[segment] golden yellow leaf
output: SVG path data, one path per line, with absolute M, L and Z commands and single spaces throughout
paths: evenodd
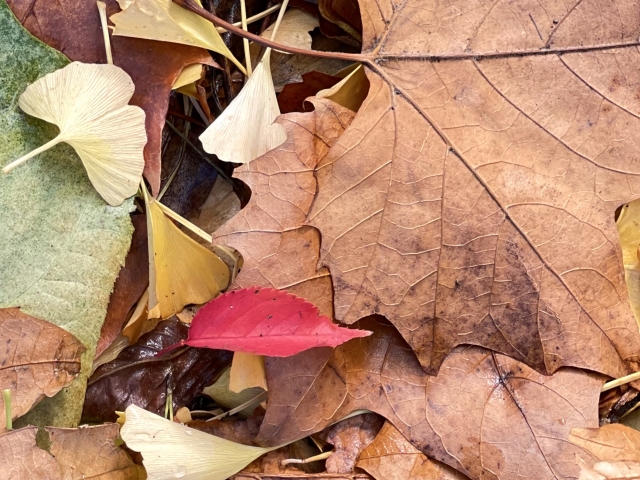
M 236 352 L 235 351 L 230 371 L 229 390 L 236 393 L 239 393 L 247 389 L 258 387 L 268 391 L 266 378 L 265 363 L 263 356 L 250 353 Z

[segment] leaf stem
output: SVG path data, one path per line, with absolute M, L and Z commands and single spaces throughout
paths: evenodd
M 263 46 L 290 53 L 323 58 L 327 58 L 345 60 L 355 62 L 362 62 L 369 63 L 371 59 L 367 56 L 359 54 L 352 54 L 340 52 L 330 52 L 311 50 L 294 47 L 276 42 L 245 31 L 223 20 L 199 6 L 195 0 L 172 0 L 178 5 L 198 15 L 219 27 L 223 27 L 228 31 L 259 44 Z
M 12 406 L 11 389 L 5 389 L 2 393 L 4 402 L 6 418 L 6 430 L 9 431 L 13 429 L 12 424 Z
M 107 61 L 108 64 L 113 64 L 113 60 L 111 46 L 110 44 L 109 31 L 107 23 L 107 19 L 106 4 L 102 1 L 98 0 L 96 3 L 99 11 L 100 20 L 102 29 Z
M 243 45 L 244 49 L 245 61 L 247 73 L 247 78 L 249 78 L 252 74 L 251 58 L 249 46 L 249 42 L 247 38 L 243 38 Z M 240 0 L 241 12 L 241 18 L 242 28 L 244 31 L 248 31 L 247 22 L 246 11 L 246 7 L 245 0 Z
M 305 464 L 326 459 L 330 457 L 333 453 L 333 451 L 329 451 L 304 459 L 285 459 L 281 461 L 281 465 L 284 466 L 290 464 Z
M 637 372 L 630 374 L 608 382 L 603 385 L 602 392 L 604 392 L 617 387 L 631 382 L 640 379 L 640 372 Z
M 280 3 L 275 5 L 262 12 L 247 18 L 247 24 L 250 24 L 267 16 L 279 9 L 281 5 Z M 227 29 L 220 27 L 215 28 L 219 33 L 223 33 L 227 32 Z M 232 24 L 235 26 L 241 26 L 242 22 L 236 22 Z
M 23 163 L 41 153 L 51 148 L 62 141 L 59 134 L 58 136 L 46 143 L 20 158 L 14 161 L 7 165 L 2 169 L 3 173 L 8 174 L 12 170 Z

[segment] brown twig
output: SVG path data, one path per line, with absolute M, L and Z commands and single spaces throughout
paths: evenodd
M 246 31 L 227 22 L 199 6 L 195 0 L 172 0 L 178 5 L 202 17 L 217 26 L 225 28 L 227 31 L 267 47 L 290 53 L 325 58 L 344 60 L 356 62 L 369 62 L 370 58 L 364 55 L 339 52 L 329 52 L 303 49 L 278 43 Z

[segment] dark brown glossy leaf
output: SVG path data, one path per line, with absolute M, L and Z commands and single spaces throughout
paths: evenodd
M 125 264 L 120 270 L 110 297 L 106 315 L 101 331 L 96 351 L 96 358 L 111 344 L 120 333 L 128 318 L 129 313 L 141 297 L 148 285 L 149 271 L 147 237 L 147 227 L 145 215 L 132 215 L 134 230 L 129 251 L 125 260 Z
M 176 320 L 167 320 L 159 323 L 154 330 L 141 336 L 137 344 L 125 348 L 115 360 L 99 367 L 89 380 L 83 413 L 83 420 L 93 422 L 116 420 L 115 410 L 124 411 L 128 405 L 133 404 L 160 415 L 164 414 L 168 384 L 173 390 L 173 403 L 174 411 L 190 402 L 206 386 L 211 384 L 218 373 L 231 362 L 232 355 L 229 351 L 189 348 L 181 348 L 163 357 L 155 358 L 159 351 L 186 338 L 189 329 L 186 325 Z
M 151 185 L 154 195 L 158 193 L 160 185 L 160 155 L 162 134 L 172 85 L 184 67 L 196 63 L 212 63 L 212 59 L 206 50 L 183 45 L 116 36 L 111 36 L 114 64 L 124 69 L 131 77 L 135 85 L 135 91 L 130 103 L 144 108 L 146 115 L 147 143 L 144 150 L 145 162 L 144 174 Z M 18 19 L 33 35 L 63 53 L 72 60 L 87 63 L 106 63 L 106 56 L 98 12 L 95 2 L 82 0 L 60 0 L 53 2 L 42 0 L 7 0 Z M 116 0 L 106 0 L 108 16 L 114 14 L 119 10 Z
M 593 458 L 567 441 L 572 428 L 596 427 L 598 423 L 598 397 L 604 380 L 603 376 L 569 368 L 560 369 L 554 376 L 543 376 L 525 365 L 510 358 L 478 347 L 457 348 L 447 357 L 438 376 L 428 376 L 396 329 L 378 317 L 370 317 L 357 323 L 357 327 L 375 331 L 372 336 L 351 341 L 335 349 L 317 349 L 284 359 L 267 359 L 267 376 L 269 387 L 268 408 L 256 442 L 265 445 L 277 445 L 318 431 L 358 409 L 368 409 L 385 417 L 425 454 L 451 466 L 473 479 L 491 478 L 504 480 L 514 478 L 515 472 L 521 471 L 538 480 L 577 476 L 580 470 L 575 455 L 580 455 L 585 462 L 592 462 Z

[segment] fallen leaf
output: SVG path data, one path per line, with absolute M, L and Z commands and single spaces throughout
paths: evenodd
M 357 460 L 360 454 L 376 437 L 384 423 L 384 419 L 376 414 L 369 413 L 352 417 L 342 421 L 328 428 L 326 432 L 322 432 L 321 436 L 325 441 L 334 446 L 332 454 L 326 461 L 326 472 L 332 474 L 347 474 L 353 472 Z
M 167 42 L 199 47 L 219 53 L 233 62 L 242 72 L 246 73 L 242 64 L 234 57 L 225 44 L 214 26 L 208 21 L 168 0 L 117 0 L 123 11 L 109 17 L 115 25 L 113 35 Z
M 593 468 L 583 468 L 580 473 L 579 480 L 636 480 L 640 479 L 640 463 L 636 462 L 598 462 L 593 465 Z
M 88 427 L 84 426 L 76 429 L 50 428 L 44 429 L 49 433 L 51 444 L 50 451 L 58 465 L 61 480 L 75 480 L 92 478 L 115 480 L 142 480 L 147 478 L 143 468 L 135 464 L 123 449 L 118 446 L 119 433 L 120 427 L 116 423 Z M 27 478 L 41 478 L 32 476 Z
M 331 322 L 329 318 L 320 314 L 318 308 L 304 299 L 284 291 L 261 287 L 252 287 L 225 293 L 203 306 L 193 318 L 187 340 L 178 345 L 213 348 L 279 357 L 290 356 L 311 348 L 329 346 L 334 347 L 354 338 L 368 336 L 371 332 L 343 328 Z
M 115 65 L 84 64 L 79 62 L 74 62 L 49 74 L 30 84 L 20 96 L 18 103 L 21 109 L 30 115 L 54 124 L 59 128 L 59 134 L 52 140 L 5 166 L 2 172 L 7 173 L 31 158 L 62 142 L 70 144 L 82 160 L 90 180 L 94 187 L 107 203 L 115 207 L 136 193 L 141 180 L 144 166 L 143 149 L 146 142 L 144 111 L 138 107 L 127 104 L 134 93 L 134 86 L 128 74 Z
M 214 384 L 203 389 L 203 393 L 209 396 L 219 405 L 229 410 L 233 409 L 247 402 L 261 394 L 265 389 L 260 387 L 248 388 L 236 393 L 230 390 L 229 386 L 230 380 L 230 369 L 227 369 Z M 256 407 L 251 407 L 239 412 L 239 416 L 249 417 Z
M 146 411 L 133 404 L 126 409 L 126 421 L 120 433 L 128 448 L 142 453 L 144 466 L 150 478 L 169 479 L 187 478 L 215 480 L 225 480 L 265 453 L 279 447 L 263 448 L 238 444 L 170 421 Z M 155 433 L 152 437 L 150 431 Z
M 114 280 L 125 258 L 132 232 L 129 213 L 133 203 L 129 200 L 119 207 L 108 207 L 92 186 L 79 158 L 69 145 L 60 144 L 0 180 L 0 284 L 0 307 L 20 306 L 23 313 L 45 320 L 61 327 L 77 337 L 87 349 L 82 358 L 82 370 L 78 379 L 54 397 L 45 399 L 33 410 L 19 420 L 18 424 L 74 426 L 79 420 L 87 377 L 92 365 L 94 353 Z M 18 107 L 17 100 L 25 87 L 39 78 L 68 64 L 65 58 L 33 37 L 22 27 L 3 0 L 0 4 L 0 59 L 0 135 L 0 163 L 15 158 L 47 142 L 58 133 L 54 126 L 25 115 Z M 98 19 L 97 10 L 92 3 L 93 12 Z
M 640 462 L 640 432 L 627 426 L 620 424 L 610 424 L 597 428 L 576 428 L 572 429 L 569 439 L 570 442 L 580 447 L 591 454 L 596 458 L 600 460 L 613 461 L 631 461 Z
M 132 215 L 134 230 L 129 251 L 115 281 L 109 300 L 107 311 L 96 349 L 96 357 L 100 355 L 120 334 L 128 318 L 129 314 L 143 295 L 148 285 L 148 253 L 146 219 L 144 215 Z
M 271 75 L 269 49 L 258 64 L 238 95 L 205 131 L 199 138 L 205 151 L 214 154 L 222 161 L 237 163 L 248 163 L 285 142 L 286 138 L 282 125 L 273 122 L 279 114 L 278 106 Z
M 310 32 L 319 26 L 318 20 L 312 15 L 301 9 L 294 8 L 286 11 L 283 18 L 276 35 L 275 41 L 281 44 L 307 49 L 311 49 L 312 45 L 312 39 Z M 275 26 L 275 22 L 262 32 L 260 36 L 270 39 Z M 280 53 L 288 54 L 286 51 Z
M 316 189 L 316 180 L 313 172 L 316 165 L 326 154 L 352 120 L 354 113 L 327 100 L 310 99 L 316 109 L 310 114 L 285 114 L 278 120 L 283 125 L 288 139 L 283 145 L 246 165 L 235 170 L 234 175 L 245 183 L 253 192 L 248 205 L 214 234 L 214 243 L 230 246 L 241 252 L 244 260 L 244 266 L 232 286 L 239 288 L 255 285 L 287 290 L 316 304 L 324 315 L 332 316 L 332 292 L 327 269 L 316 270 L 318 260 L 320 239 L 317 230 L 307 227 L 299 227 L 309 211 Z
M 218 176 L 211 191 L 196 216 L 193 216 L 188 219 L 206 232 L 211 234 L 216 231 L 241 210 L 240 200 L 234 191 L 232 184 L 228 181 Z
M 159 323 L 154 330 L 142 336 L 137 343 L 124 349 L 115 361 L 100 366 L 91 378 L 87 390 L 83 414 L 83 421 L 90 422 L 115 421 L 116 417 L 115 410 L 124 411 L 127 406 L 135 404 L 156 413 L 164 413 L 166 401 L 167 385 L 172 388 L 173 406 L 174 410 L 186 405 L 230 363 L 231 353 L 224 351 L 192 348 L 160 358 L 156 358 L 157 353 L 162 349 L 187 337 L 188 326 L 176 321 L 167 320 Z
M 306 99 L 315 95 L 320 91 L 331 87 L 341 81 L 341 78 L 318 72 L 308 72 L 302 75 L 302 82 L 286 84 L 278 96 L 278 102 L 279 108 L 282 114 L 293 112 L 303 112 L 311 110 L 311 105 L 305 103 Z
M 319 229 L 322 237 L 321 266 L 329 267 L 333 283 L 336 320 L 350 324 L 369 314 L 384 314 L 399 330 L 417 354 L 425 370 L 435 375 L 449 351 L 458 344 L 474 344 L 509 355 L 547 374 L 563 366 L 587 368 L 618 377 L 639 369 L 640 335 L 628 303 L 614 214 L 619 206 L 638 197 L 640 122 L 634 83 L 625 83 L 639 59 L 636 49 L 640 18 L 634 3 L 595 2 L 548 5 L 521 3 L 514 9 L 502 2 L 454 14 L 447 3 L 432 5 L 426 0 L 411 0 L 395 6 L 362 0 L 363 56 L 371 85 L 369 94 L 354 121 L 317 168 L 318 190 L 306 223 Z
M 178 90 L 182 87 L 186 86 L 200 80 L 203 77 L 204 71 L 203 65 L 199 64 L 192 64 L 194 65 L 189 65 L 184 68 L 183 69 L 175 80 L 172 86 L 172 90 Z
M 265 391 L 268 390 L 265 367 L 264 356 L 237 351 L 234 354 L 231 367 L 229 373 L 229 387 L 230 391 L 237 393 L 258 388 Z
M 147 210 L 147 222 L 149 257 L 149 318 L 167 318 L 181 311 L 187 304 L 202 304 L 210 300 L 227 287 L 230 275 L 228 267 L 216 255 L 187 236 L 165 215 L 166 209 L 156 200 L 150 197 L 143 188 Z
M 160 187 L 161 143 L 172 85 L 185 67 L 196 63 L 211 64 L 210 54 L 203 49 L 177 44 L 113 36 L 111 41 L 114 63 L 130 75 L 136 88 L 130 104 L 142 107 L 146 114 L 147 143 L 144 150 L 145 164 L 144 176 L 149 180 L 153 194 L 157 195 Z M 63 0 L 53 3 L 42 0 L 8 0 L 9 4 L 22 24 L 36 37 L 65 54 L 69 59 L 86 63 L 106 63 L 104 42 L 95 2 L 78 0 Z M 108 14 L 113 15 L 119 10 L 115 0 L 105 0 Z
M 391 423 L 386 422 L 376 437 L 362 452 L 358 458 L 356 466 L 364 470 L 378 480 L 463 480 L 468 478 L 449 467 L 427 457 L 406 440 L 402 434 Z
M 9 480 L 35 479 L 42 480 L 61 480 L 55 459 L 47 452 L 36 446 L 36 435 L 39 428 L 34 426 L 8 432 L 0 435 L 0 480 Z
M 45 397 L 51 397 L 74 380 L 80 372 L 80 356 L 86 349 L 75 337 L 61 328 L 43 320 L 38 319 L 23 313 L 17 308 L 0 309 L 0 340 L 5 346 L 1 355 L 0 390 L 10 389 L 12 418 L 14 419 L 24 414 Z M 0 433 L 6 430 L 6 415 L 0 415 Z M 5 412 L 4 400 L 0 400 L 0 411 Z
M 424 372 L 411 350 L 394 327 L 374 316 L 358 322 L 357 327 L 374 331 L 372 336 L 353 340 L 335 349 L 315 349 L 287 358 L 268 358 L 266 363 L 269 388 L 268 407 L 256 444 L 274 445 L 314 433 L 352 412 L 364 408 L 384 416 L 423 453 L 456 469 L 473 479 L 487 478 L 508 479 L 520 471 L 538 480 L 578 476 L 579 469 L 575 456 L 584 450 L 567 442 L 571 428 L 597 427 L 598 423 L 598 397 L 604 381 L 603 376 L 575 369 L 562 369 L 552 376 L 545 376 L 510 358 L 478 347 L 460 347 L 448 356 L 437 376 L 429 376 Z
M 359 65 L 349 73 L 338 83 L 327 89 L 318 92 L 317 97 L 322 98 L 326 98 L 335 102 L 355 112 L 359 110 L 367 96 L 370 85 L 363 67 Z
M 334 23 L 358 40 L 362 40 L 363 23 L 361 18 L 361 14 L 358 2 L 358 0 L 319 0 L 318 3 L 319 10 L 322 16 L 329 21 Z

